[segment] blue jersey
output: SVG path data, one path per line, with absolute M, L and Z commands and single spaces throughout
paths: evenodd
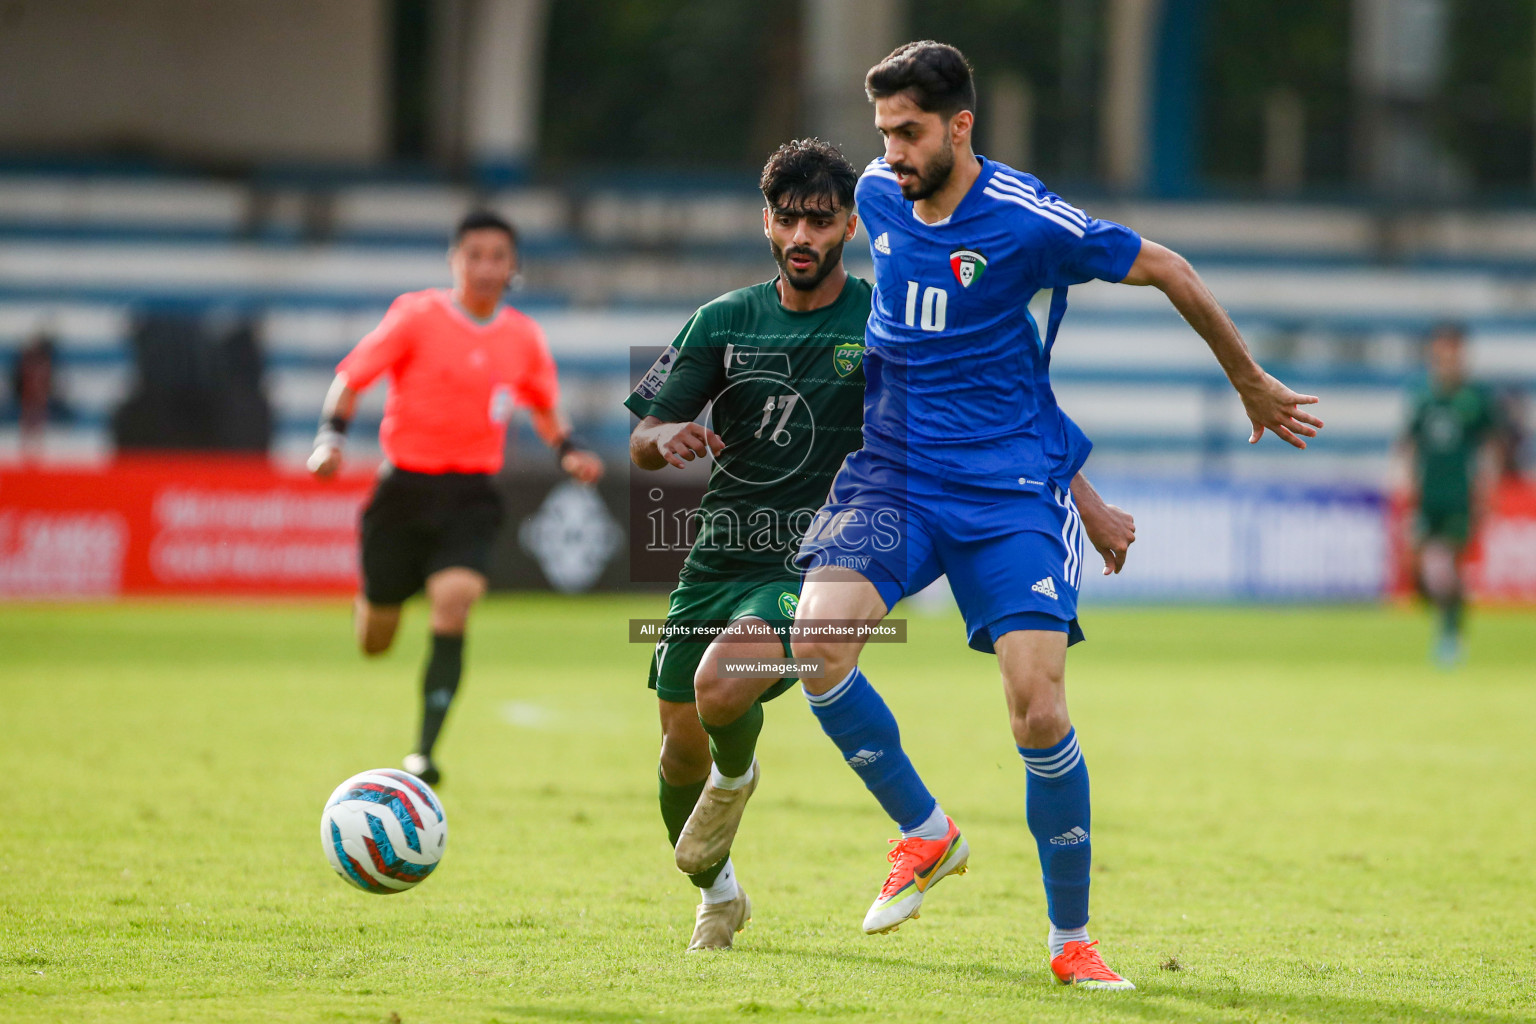
M 1049 358 L 1069 286 L 1097 278 L 1116 282 L 1124 279 L 1141 248 L 1141 237 L 1122 225 L 1089 217 L 1048 191 L 1037 178 L 982 157 L 980 175 L 949 218 L 931 226 L 918 219 L 883 158 L 868 165 L 857 186 L 857 207 L 871 241 L 876 287 L 866 333 L 864 447 L 935 475 L 975 481 L 1067 483 L 1085 461 L 1092 444 L 1057 406 L 1049 381 Z M 1053 290 L 1047 324 L 1038 324 L 1028 305 L 1045 288 Z

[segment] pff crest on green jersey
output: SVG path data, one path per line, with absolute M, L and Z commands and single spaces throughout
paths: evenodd
M 968 288 L 982 277 L 987 267 L 987 259 L 981 253 L 968 249 L 961 249 L 950 253 L 950 265 L 956 279 L 964 288 Z
M 863 343 L 853 342 L 851 343 L 839 343 L 834 347 L 832 357 L 835 370 L 840 377 L 847 377 L 861 366 L 864 350 Z

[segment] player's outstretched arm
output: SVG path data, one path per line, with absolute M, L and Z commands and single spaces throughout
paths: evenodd
M 1307 448 L 1303 437 L 1314 437 L 1324 421 L 1298 407 L 1317 403 L 1319 398 L 1294 392 L 1262 369 L 1253 357 L 1234 324 L 1190 264 L 1180 254 L 1149 240 L 1143 240 L 1141 251 L 1122 283 L 1134 285 L 1152 285 L 1162 290 L 1181 315 L 1207 343 L 1240 396 L 1253 427 L 1249 441 L 1256 444 L 1266 429 L 1298 448 Z
M 307 462 L 307 467 L 316 478 L 325 479 L 334 476 L 341 464 L 345 434 L 355 412 L 357 392 L 349 387 L 345 377 L 338 374 L 333 380 L 323 403 L 320 427 L 316 437 L 314 450 Z
M 561 469 L 571 477 L 584 484 L 595 483 L 604 473 L 604 464 L 597 454 L 579 447 L 572 437 L 570 424 L 556 408 L 546 410 L 530 409 L 530 420 L 536 432 L 556 453 Z
M 1128 549 L 1135 540 L 1135 525 L 1133 516 L 1128 512 L 1105 502 L 1085 476 L 1080 471 L 1071 481 L 1071 492 L 1089 541 L 1105 560 L 1104 575 L 1118 574 L 1124 567 Z
M 654 416 L 646 416 L 635 428 L 630 437 L 630 453 L 633 463 L 641 469 L 658 470 L 669 464 L 682 469 L 687 463 L 710 453 L 718 457 L 725 447 L 720 437 L 711 430 L 692 422 L 683 423 L 663 421 Z

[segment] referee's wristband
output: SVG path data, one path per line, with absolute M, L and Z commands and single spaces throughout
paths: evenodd
M 350 425 L 350 418 L 338 414 L 333 414 L 322 419 L 315 439 L 315 447 L 333 447 L 339 450 L 344 447 L 346 433 Z

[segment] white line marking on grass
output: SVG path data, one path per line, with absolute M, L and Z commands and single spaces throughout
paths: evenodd
M 550 709 L 531 703 L 516 701 L 508 701 L 501 706 L 501 716 L 505 722 L 518 727 L 541 730 L 559 729 L 560 715 Z

